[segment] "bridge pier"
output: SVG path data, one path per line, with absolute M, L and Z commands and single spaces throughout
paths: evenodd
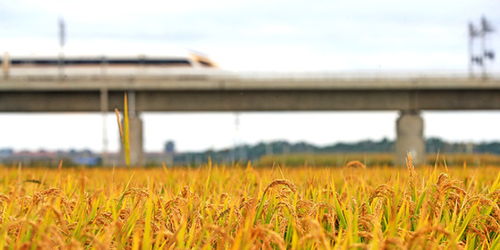
M 141 118 L 139 112 L 134 115 L 129 117 L 129 124 L 130 138 L 129 136 L 130 144 L 130 166 L 144 166 L 145 161 L 143 149 L 143 122 Z M 121 165 L 126 165 L 124 155 L 124 148 L 122 143 L 120 141 L 120 161 Z
M 396 123 L 396 130 L 397 136 L 395 146 L 395 152 L 396 156 L 395 159 L 395 163 L 399 166 L 404 166 L 406 161 L 406 157 L 409 152 L 412 155 L 413 161 L 415 165 L 424 164 L 425 162 L 425 142 L 423 134 L 424 124 L 423 118 L 418 110 L 402 110 L 398 119 Z
M 128 110 L 129 134 L 130 156 L 130 166 L 144 166 L 145 160 L 144 156 L 143 141 L 143 122 L 140 116 L 140 112 L 137 110 L 136 103 L 136 91 L 129 91 L 127 95 L 128 97 Z M 120 154 L 122 165 L 126 165 L 124 154 L 124 149 L 122 143 L 120 143 L 121 147 L 120 150 Z
M 108 147 L 107 126 L 107 113 L 109 109 L 109 99 L 108 90 L 104 88 L 100 90 L 100 104 L 102 119 L 102 141 L 101 164 L 104 166 L 108 166 L 112 165 L 109 158 L 108 151 Z

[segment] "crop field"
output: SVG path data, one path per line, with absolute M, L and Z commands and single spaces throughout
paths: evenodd
M 41 168 L 0 168 L 0 249 L 257 249 L 500 249 L 500 172 L 498 167 L 413 167 L 411 163 L 404 168 L 366 167 L 357 161 L 340 168 L 316 167 L 286 167 L 258 168 L 250 166 L 218 166 L 208 163 L 197 168 L 98 168 L 45 169 Z
M 265 155 L 259 160 L 258 164 L 264 166 L 271 166 L 274 164 L 280 164 L 286 166 L 342 166 L 351 161 L 359 161 L 366 165 L 375 166 L 394 166 L 394 155 L 391 153 L 312 153 L 308 154 L 300 153 L 295 153 L 293 154 L 283 154 Z M 476 167 L 487 166 L 500 166 L 500 156 L 492 154 L 477 154 L 479 153 L 470 154 L 456 153 L 436 154 L 428 153 L 426 159 L 426 163 L 430 165 L 434 165 L 437 163 L 443 166 L 460 166 L 464 165 Z

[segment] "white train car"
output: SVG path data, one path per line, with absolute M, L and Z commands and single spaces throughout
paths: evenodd
M 38 76 L 42 77 L 63 75 L 68 77 L 75 76 L 83 76 L 96 77 L 105 75 L 114 76 L 158 76 L 172 74 L 182 74 L 184 73 L 195 74 L 213 73 L 217 68 L 216 64 L 207 57 L 200 53 L 185 51 L 187 52 L 177 51 L 146 53 L 126 51 L 125 52 L 87 53 L 67 51 L 63 53 L 59 52 L 53 53 L 5 53 L 1 59 L 3 77 L 34 77 Z

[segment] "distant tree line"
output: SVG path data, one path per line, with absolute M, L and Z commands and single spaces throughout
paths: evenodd
M 267 143 L 259 143 L 255 145 L 243 145 L 222 150 L 209 150 L 202 152 L 195 152 L 179 153 L 175 155 L 174 160 L 175 164 L 195 164 L 204 163 L 211 159 L 212 161 L 222 163 L 254 161 L 259 160 L 262 156 L 272 154 L 318 153 L 389 153 L 394 151 L 394 141 L 386 138 L 379 140 L 364 140 L 350 143 L 346 142 L 342 142 L 324 146 L 319 146 L 304 142 L 292 143 L 285 141 L 278 141 Z M 500 142 L 465 143 L 453 142 L 447 142 L 439 138 L 428 138 L 426 141 L 426 151 L 429 153 L 481 153 L 500 154 Z

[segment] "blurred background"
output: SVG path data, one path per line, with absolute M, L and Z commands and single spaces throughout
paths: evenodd
M 233 74 L 330 75 L 338 74 L 363 75 L 418 74 L 469 77 L 471 64 L 477 75 L 487 72 L 489 79 L 498 79 L 500 64 L 492 55 L 482 57 L 481 63 L 471 61 L 470 38 L 476 39 L 472 49 L 472 58 L 483 50 L 495 53 L 500 52 L 500 2 L 491 0 L 450 1 L 401 1 L 393 0 L 371 1 L 237 1 L 233 0 L 201 1 L 52 1 L 0 1 L 0 51 L 14 60 L 16 55 L 26 58 L 42 55 L 95 55 L 174 55 L 178 57 L 195 54 L 208 58 L 221 72 Z M 204 112 L 142 112 L 144 143 L 147 164 L 192 164 L 204 162 L 210 157 L 222 162 L 247 161 L 273 162 L 285 159 L 281 155 L 303 155 L 295 162 L 325 165 L 343 164 L 350 158 L 363 158 L 367 164 L 392 164 L 389 155 L 370 162 L 368 153 L 388 154 L 394 151 L 397 115 L 396 111 L 376 111 Z M 117 155 L 120 143 L 116 117 L 111 113 L 103 117 L 99 112 L 67 113 L 37 113 L 9 112 L 0 114 L 0 162 L 7 164 L 37 164 L 44 162 L 54 165 L 63 158 L 76 164 L 102 165 L 102 151 Z M 432 160 L 438 152 L 491 154 L 490 162 L 495 162 L 500 149 L 500 111 L 423 111 L 425 146 Z M 483 19 L 491 29 L 484 38 L 480 35 Z M 327 160 L 308 156 L 316 153 L 335 155 Z

